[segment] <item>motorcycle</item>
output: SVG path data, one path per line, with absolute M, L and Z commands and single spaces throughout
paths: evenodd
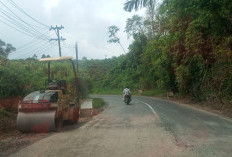
M 128 106 L 131 100 L 131 95 L 125 95 L 125 102 Z

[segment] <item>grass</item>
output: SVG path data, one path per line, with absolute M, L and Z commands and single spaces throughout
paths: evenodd
M 93 98 L 93 103 L 92 101 L 93 105 L 93 108 L 98 109 L 104 106 L 105 104 L 104 100 L 101 98 Z
M 167 93 L 166 92 L 165 90 L 157 89 L 152 89 L 154 90 L 142 91 L 144 92 L 140 95 L 147 96 L 163 96 Z
M 101 88 L 97 88 L 96 90 L 95 88 L 91 94 L 100 94 L 105 95 L 103 94 L 112 95 L 121 95 L 123 90 L 124 89 L 115 89 Z
M 144 90 L 143 93 L 139 94 L 141 93 L 138 93 L 138 90 L 135 90 L 131 89 L 132 95 L 136 95 L 149 96 L 157 96 L 162 97 L 166 95 L 166 91 L 161 89 L 155 88 L 157 89 L 149 90 Z M 95 94 L 110 95 L 122 95 L 122 93 L 123 89 L 111 89 L 97 88 L 96 90 L 95 88 L 91 94 Z

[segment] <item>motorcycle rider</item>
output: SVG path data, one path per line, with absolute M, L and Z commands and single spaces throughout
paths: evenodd
M 123 91 L 123 100 L 125 103 L 125 96 L 128 95 L 129 95 L 129 96 L 131 100 L 131 94 L 130 90 L 128 86 L 126 86 L 126 87 Z

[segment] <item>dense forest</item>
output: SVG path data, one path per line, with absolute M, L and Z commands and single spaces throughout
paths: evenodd
M 132 15 L 132 17 L 127 19 L 125 30 L 129 38 L 133 38 L 133 41 L 128 48 L 129 52 L 120 56 L 102 60 L 91 60 L 83 59 L 79 61 L 79 68 L 78 75 L 80 79 L 82 92 L 86 95 L 90 92 L 108 91 L 117 89 L 121 91 L 127 85 L 134 91 L 140 89 L 144 91 L 151 91 L 158 90 L 166 92 L 171 90 L 177 95 L 187 95 L 191 97 L 195 100 L 215 100 L 223 103 L 232 104 L 232 4 L 230 0 L 163 0 L 161 5 L 154 0 L 126 0 L 124 6 L 124 10 L 130 12 L 145 7 L 146 9 L 146 16 Z M 29 58 L 25 60 L 8 60 L 7 55 L 16 49 L 12 46 L 1 41 L 0 57 L 0 98 L 17 95 L 23 95 L 31 91 L 44 88 L 44 81 L 46 78 L 46 65 L 33 58 Z M 109 42 L 121 45 L 120 40 L 116 33 L 121 30 L 116 25 L 109 27 Z M 64 69 L 62 73 L 56 73 L 55 69 L 53 72 L 54 77 L 65 76 L 71 81 L 72 77 L 68 75 Z M 58 63 L 53 67 L 61 69 L 67 67 L 67 64 Z
M 232 3 L 228 0 L 221 1 L 215 0 L 164 0 L 160 5 L 154 0 L 127 0 L 123 6 L 126 11 L 138 10 L 142 7 L 146 7 L 146 17 L 135 15 L 128 19 L 125 31 L 129 37 L 133 37 L 134 41 L 129 47 L 129 53 L 125 56 L 118 57 L 118 64 L 110 70 L 107 76 L 108 78 L 104 85 L 112 87 L 126 85 L 126 84 L 133 88 L 147 90 L 162 89 L 183 95 L 188 95 L 192 97 L 196 100 L 205 100 L 212 99 L 224 102 L 231 102 L 232 98 Z M 109 28 L 111 42 L 121 43 L 116 33 L 120 29 L 116 27 L 112 32 L 112 30 L 115 26 Z

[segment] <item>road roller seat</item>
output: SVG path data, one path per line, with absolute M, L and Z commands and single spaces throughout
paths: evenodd
M 62 93 L 65 94 L 66 94 L 67 90 L 67 84 L 65 80 L 60 80 L 57 79 L 55 80 L 50 81 L 49 85 L 48 83 L 48 89 L 51 90 L 62 90 Z

